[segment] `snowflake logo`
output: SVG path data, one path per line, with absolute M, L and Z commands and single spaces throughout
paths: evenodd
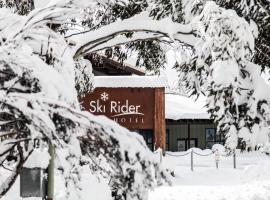
M 100 99 L 104 101 L 107 101 L 109 98 L 109 94 L 105 92 L 104 91 L 101 95 L 101 98 Z

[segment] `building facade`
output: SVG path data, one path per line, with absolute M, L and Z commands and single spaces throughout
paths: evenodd
M 141 134 L 144 138 L 149 148 L 153 150 L 157 148 L 165 149 L 165 140 L 166 136 L 165 129 L 165 87 L 167 84 L 167 78 L 155 76 L 98 76 L 94 78 L 95 84 L 95 90 L 80 99 L 81 104 L 84 110 L 88 111 L 95 115 L 104 115 L 130 130 Z
M 223 138 L 217 134 L 216 127 L 212 120 L 198 119 L 188 119 L 174 120 L 166 119 L 166 149 L 169 151 L 184 151 L 190 148 L 195 147 L 202 149 L 208 148 L 212 148 L 213 144 L 218 143 L 223 144 Z
M 95 76 L 95 85 L 96 89 L 90 94 L 86 95 L 81 101 L 84 108 L 94 114 L 99 115 L 105 115 L 130 130 L 137 132 L 143 136 L 148 147 L 153 150 L 158 147 L 171 151 L 184 151 L 192 147 L 197 147 L 203 149 L 210 148 L 216 143 L 224 144 L 224 138 L 217 133 L 216 124 L 211 120 L 209 115 L 204 108 L 205 101 L 201 100 L 197 101 L 182 95 L 166 91 L 165 87 L 168 83 L 161 78 L 145 76 L 145 72 L 131 65 L 118 62 L 101 55 L 94 54 L 87 56 L 93 66 L 93 72 Z M 102 105 L 106 105 L 112 112 L 103 111 Z M 108 96 L 108 100 L 104 101 L 101 99 L 106 97 L 106 93 Z M 124 116 L 122 111 L 130 113 Z
M 216 124 L 211 120 L 209 115 L 204 107 L 204 99 L 200 99 L 196 101 L 191 98 L 178 94 L 166 94 L 165 97 L 166 106 L 165 104 L 166 114 L 166 151 L 184 151 L 190 148 L 195 147 L 203 149 L 207 148 L 211 149 L 213 145 L 217 143 L 224 144 L 224 138 L 217 131 Z

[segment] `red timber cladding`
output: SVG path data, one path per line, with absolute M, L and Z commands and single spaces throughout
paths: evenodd
M 133 131 L 138 130 L 153 130 L 154 136 L 154 142 L 156 148 L 160 147 L 164 150 L 165 146 L 165 89 L 163 88 L 107 88 L 99 87 L 101 88 L 96 88 L 93 92 L 80 99 L 81 104 L 84 110 L 86 110 L 96 115 L 104 115 L 115 121 L 121 125 Z
M 165 123 L 165 88 L 155 88 L 155 103 L 154 122 L 154 136 L 156 145 L 155 148 L 161 147 L 164 151 L 165 150 L 166 138 L 166 133 L 165 128 L 166 130 Z

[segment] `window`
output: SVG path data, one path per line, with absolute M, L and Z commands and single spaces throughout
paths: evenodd
M 146 143 L 149 148 L 149 149 L 153 150 L 153 131 L 151 130 L 139 130 L 139 135 L 140 133 L 141 137 L 142 135 Z
M 168 129 L 166 129 L 166 151 L 169 151 L 169 142 L 170 136 L 169 133 L 170 135 L 170 130 Z
M 211 149 L 214 144 L 222 144 L 223 146 L 224 142 L 224 138 L 221 134 L 217 133 L 216 128 L 206 128 L 205 131 L 206 144 L 206 148 Z
M 185 139 L 178 139 L 177 142 L 177 151 L 186 151 L 187 149 L 187 140 Z
M 180 139 L 177 139 L 177 151 L 185 151 L 189 149 L 187 148 L 193 148 L 198 146 L 198 139 L 196 138 L 190 138 L 190 143 L 189 141 L 190 147 L 188 147 L 188 139 L 184 138 Z

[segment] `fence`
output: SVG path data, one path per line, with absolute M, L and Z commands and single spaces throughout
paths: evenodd
M 215 161 L 217 170 L 219 167 L 220 156 L 227 157 L 233 156 L 233 168 L 236 169 L 236 155 L 235 150 L 232 155 L 221 155 L 219 151 L 212 152 L 207 154 L 202 154 L 197 152 L 193 149 L 190 149 L 192 150 L 186 152 L 182 154 L 176 154 L 178 155 L 171 154 L 167 152 L 165 152 L 166 157 L 167 156 L 178 157 L 182 157 L 190 155 L 190 167 L 192 172 L 194 169 L 194 155 L 200 156 L 204 156 L 204 157 L 208 156 L 215 155 Z M 159 150 L 155 151 L 156 155 L 158 152 L 160 155 L 160 162 L 162 162 L 162 159 L 163 155 L 162 150 L 158 149 Z

